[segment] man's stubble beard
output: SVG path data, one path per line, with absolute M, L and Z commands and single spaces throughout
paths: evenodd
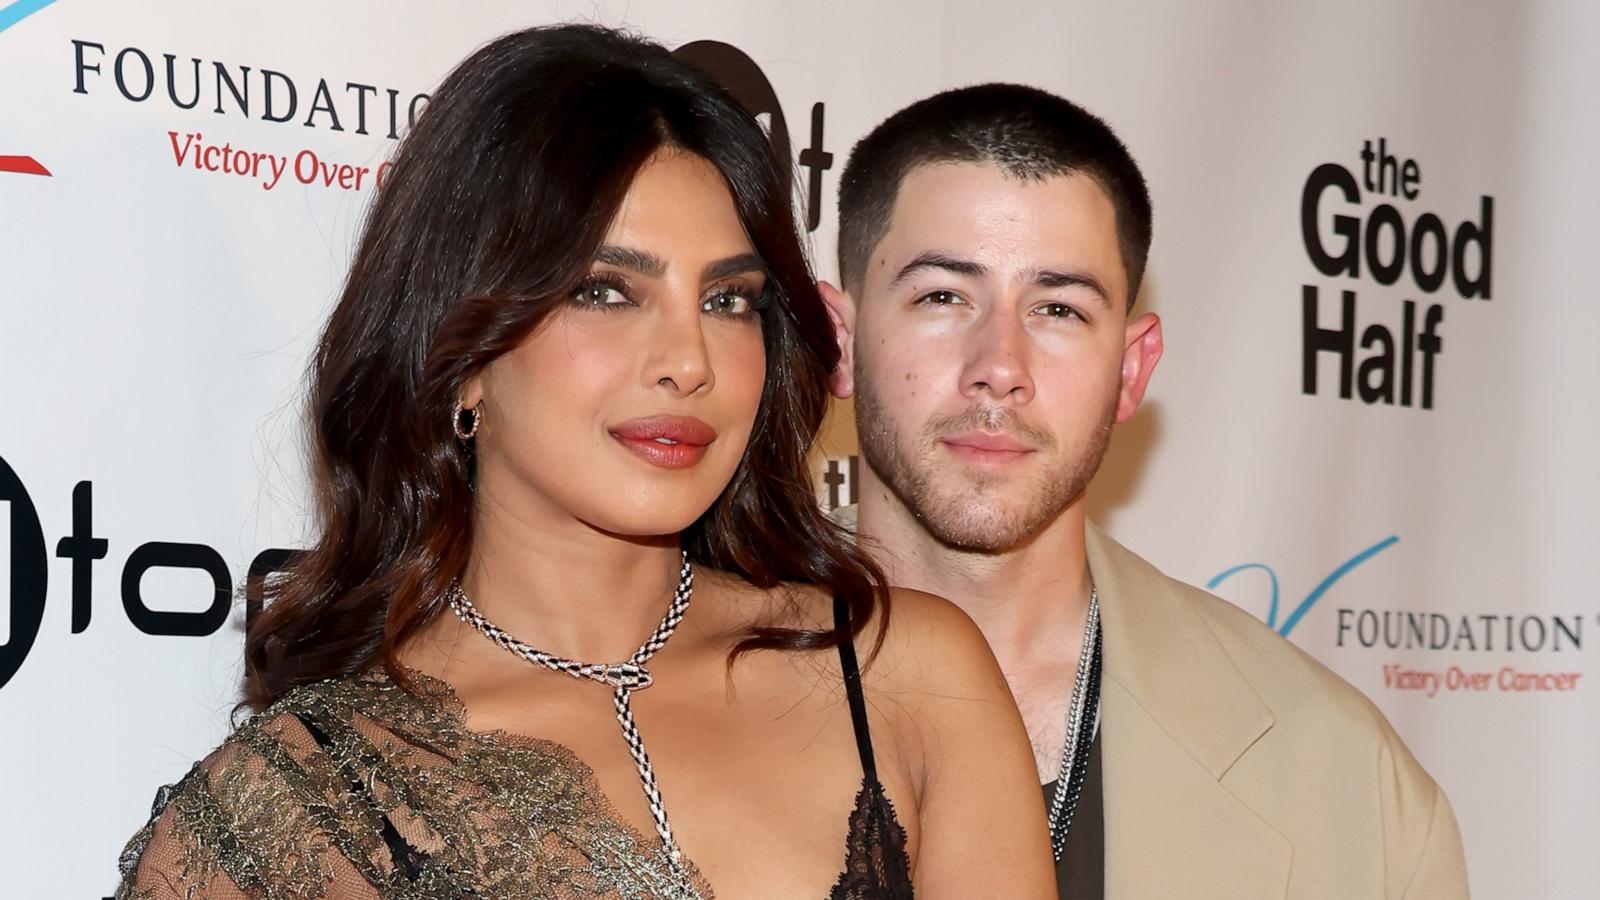
M 933 419 L 925 424 L 912 447 L 901 446 L 897 421 L 881 401 L 870 378 L 857 378 L 855 405 L 861 456 L 874 474 L 885 484 L 928 533 L 945 546 L 962 551 L 990 554 L 1006 553 L 1040 532 L 1082 495 L 1098 469 L 1108 448 L 1119 395 L 1114 390 L 1084 444 L 1053 470 L 1045 472 L 1042 481 L 1022 503 L 1013 505 L 987 494 L 986 488 L 1008 484 L 1012 479 L 1001 475 L 970 477 L 940 490 L 934 457 L 937 437 L 980 427 L 1020 436 L 1045 454 L 1057 449 L 1058 443 L 1050 433 L 1024 425 L 1012 410 L 1001 407 L 975 407 L 960 415 Z

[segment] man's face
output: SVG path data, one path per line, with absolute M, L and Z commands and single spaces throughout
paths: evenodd
M 1123 390 L 1124 360 L 1135 338 L 1126 315 L 1127 278 L 1117 241 L 1114 207 L 1099 183 L 1082 173 L 1024 181 L 986 164 L 942 163 L 915 169 L 901 185 L 889 229 L 870 256 L 856 303 L 854 362 L 857 423 L 863 456 L 872 470 L 934 537 L 951 547 L 1000 553 L 1031 537 L 1080 496 L 1104 456 L 1113 422 L 1131 415 L 1139 399 Z

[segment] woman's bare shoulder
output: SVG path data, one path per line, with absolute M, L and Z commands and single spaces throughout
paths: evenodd
M 923 591 L 894 587 L 886 590 L 888 601 L 875 603 L 870 619 L 857 631 L 854 643 L 867 685 L 888 678 L 908 677 L 921 684 L 942 688 L 956 686 L 976 676 L 983 683 L 998 671 L 983 635 L 971 618 L 953 602 Z M 750 627 L 771 626 L 811 632 L 831 631 L 835 626 L 834 596 L 827 586 L 786 582 L 769 588 L 751 585 L 725 572 L 706 572 L 721 601 L 715 622 L 735 637 Z
M 892 588 L 886 617 L 881 608 L 858 637 L 858 646 L 865 654 L 877 651 L 863 671 L 867 686 L 891 684 L 901 688 L 933 693 L 988 696 L 1006 685 L 989 647 L 977 625 L 959 606 L 943 597 L 911 589 Z

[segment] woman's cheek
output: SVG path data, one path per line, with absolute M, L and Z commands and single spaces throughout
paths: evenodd
M 632 339 L 635 329 L 617 327 L 627 323 L 605 321 L 605 313 L 569 314 L 558 318 L 517 351 L 527 351 L 529 364 L 526 368 L 528 379 L 536 389 L 553 388 L 575 397 L 613 386 L 619 373 L 636 365 L 641 351 Z
M 759 329 L 752 329 L 754 336 L 744 335 L 733 353 L 734 360 L 729 387 L 741 417 L 752 423 L 758 411 L 766 377 L 766 362 L 765 347 Z

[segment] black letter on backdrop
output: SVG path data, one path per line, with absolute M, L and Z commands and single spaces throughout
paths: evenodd
M 303 551 L 273 548 L 260 552 L 251 563 L 247 573 L 245 589 L 246 623 L 247 635 L 263 607 L 266 579 L 269 574 L 286 570 Z
M 731 45 L 710 39 L 688 43 L 673 51 L 675 56 L 706 73 L 727 89 L 752 116 L 769 115 L 769 139 L 784 177 L 785 192 L 792 190 L 793 164 L 790 138 L 782 108 L 770 83 L 758 65 L 742 51 Z
M 811 144 L 799 153 L 799 164 L 809 169 L 806 211 L 807 231 L 814 231 L 820 222 L 821 202 L 822 172 L 832 167 L 834 155 L 824 150 L 824 103 L 818 102 L 813 104 L 811 118 Z
M 71 42 L 75 47 L 76 86 L 73 93 L 87 94 L 84 81 L 84 72 L 89 71 L 99 74 L 101 70 L 99 65 L 91 65 L 85 62 L 83 50 L 87 47 L 97 48 L 103 57 L 105 48 L 101 43 L 73 39 Z
M 1334 233 L 1346 239 L 1344 247 L 1337 256 L 1330 255 L 1322 245 L 1317 220 L 1321 197 L 1328 187 L 1338 187 L 1346 201 L 1353 203 L 1359 201 L 1359 194 L 1355 180 L 1347 170 L 1333 162 L 1316 168 L 1307 179 L 1302 197 L 1301 212 L 1302 235 L 1307 252 L 1312 262 L 1321 273 L 1332 276 L 1346 274 L 1352 277 L 1359 277 L 1359 220 L 1351 216 L 1339 215 L 1334 217 Z
M 1351 399 L 1354 368 L 1355 340 L 1355 292 L 1347 290 L 1343 291 L 1341 305 L 1342 323 L 1339 329 L 1325 329 L 1318 326 L 1318 292 L 1314 286 L 1306 285 L 1303 289 L 1303 366 L 1302 393 L 1309 395 L 1317 395 L 1317 379 L 1318 353 L 1330 352 L 1339 357 L 1339 394 L 1342 399 Z
M 214 633 L 226 620 L 230 604 L 231 579 L 224 560 L 213 548 L 202 544 L 150 542 L 136 548 L 126 562 L 121 581 L 123 605 L 129 620 L 142 632 L 154 635 L 187 636 L 205 636 Z M 161 567 L 198 569 L 209 574 L 215 584 L 211 607 L 199 612 L 152 611 L 141 596 L 141 579 L 148 570 Z
M 72 492 L 72 534 L 58 541 L 56 557 L 72 559 L 72 587 L 71 634 L 82 633 L 89 625 L 92 609 L 92 587 L 91 570 L 93 560 L 106 558 L 109 544 L 104 538 L 93 538 L 92 483 L 86 480 L 78 483 Z
M 9 585 L 0 585 L 6 592 L 9 610 L 0 611 L 10 616 L 10 633 L 5 643 L 0 645 L 0 687 L 4 686 L 20 668 L 37 636 L 42 621 L 47 591 L 48 562 L 41 525 L 30 497 L 20 479 L 4 460 L 0 457 L 0 516 L 9 513 L 10 546 L 2 549 L 9 553 L 10 567 Z

